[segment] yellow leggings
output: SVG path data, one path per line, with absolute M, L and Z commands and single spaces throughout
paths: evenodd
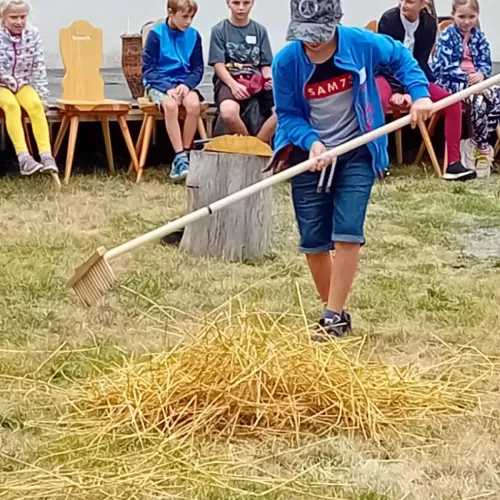
M 26 111 L 30 118 L 39 153 L 51 152 L 49 130 L 44 108 L 39 95 L 31 86 L 25 86 L 15 94 L 10 90 L 6 88 L 0 87 L 0 108 L 4 110 L 7 131 L 10 138 L 14 145 L 17 154 L 23 153 L 28 151 L 26 140 L 24 133 L 22 121 L 22 108 Z

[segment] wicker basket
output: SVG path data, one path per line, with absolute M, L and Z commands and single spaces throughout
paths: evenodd
M 122 69 L 129 88 L 133 98 L 136 99 L 144 95 L 144 86 L 142 82 L 142 54 L 143 50 L 142 37 L 140 34 L 131 34 L 129 35 L 122 35 Z

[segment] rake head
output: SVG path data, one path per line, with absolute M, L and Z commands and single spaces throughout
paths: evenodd
M 110 291 L 113 286 L 117 281 L 112 269 L 107 261 L 105 257 L 106 249 L 101 247 L 81 266 L 75 270 L 74 276 L 68 283 L 68 288 L 72 288 L 83 303 L 88 307 L 90 307 L 97 302 L 106 292 Z

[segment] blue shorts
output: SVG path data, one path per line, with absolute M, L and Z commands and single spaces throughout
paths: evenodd
M 372 156 L 368 147 L 364 146 L 338 157 L 331 191 L 327 194 L 326 186 L 330 172 L 330 166 L 327 172 L 322 193 L 317 193 L 321 172 L 307 172 L 291 179 L 293 202 L 300 235 L 300 251 L 307 254 L 315 254 L 327 252 L 333 250 L 335 241 L 361 244 L 365 244 L 364 225 L 368 204 L 375 178 L 372 166 Z M 309 158 L 309 153 L 299 149 L 293 149 L 290 164 L 297 164 Z

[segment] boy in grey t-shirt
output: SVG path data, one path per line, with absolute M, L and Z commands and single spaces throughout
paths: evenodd
M 276 120 L 272 89 L 272 72 L 271 67 L 273 55 L 266 27 L 250 19 L 250 13 L 255 0 L 226 0 L 230 11 L 230 18 L 220 22 L 212 28 L 210 43 L 209 65 L 213 66 L 215 71 L 214 80 L 215 100 L 220 112 L 220 116 L 230 133 L 242 135 L 255 135 L 264 142 L 270 143 L 276 128 Z M 258 105 L 259 120 L 242 118 L 249 107 Z

